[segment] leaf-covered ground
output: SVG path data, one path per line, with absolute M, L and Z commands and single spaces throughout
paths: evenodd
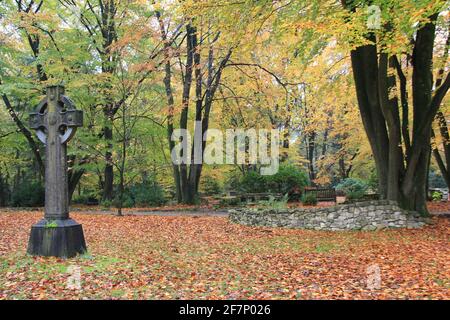
M 0 299 L 58 299 L 62 298 L 91 299 L 268 299 L 276 298 L 297 299 L 331 298 L 336 299 L 450 299 L 450 221 L 445 218 L 434 218 L 434 224 L 421 230 L 394 230 L 371 232 L 330 232 L 246 227 L 230 223 L 226 218 L 218 217 L 116 216 L 77 214 L 71 215 L 83 225 L 90 254 L 67 260 L 30 257 L 25 252 L 31 225 L 41 218 L 41 212 L 0 212 Z M 67 288 L 70 266 L 79 266 L 81 273 L 81 290 Z M 381 287 L 367 288 L 368 270 L 374 267 L 380 270 Z

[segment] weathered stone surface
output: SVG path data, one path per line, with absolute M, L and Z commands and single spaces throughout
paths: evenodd
M 73 136 L 77 128 L 83 125 L 83 112 L 76 109 L 71 101 L 63 95 L 64 89 L 60 86 L 48 86 L 47 91 L 47 97 L 43 99 L 34 112 L 30 114 L 30 126 L 37 131 L 38 138 L 44 143 L 46 148 L 45 167 L 45 214 L 43 219 L 32 227 L 28 247 L 28 253 L 33 255 L 62 257 L 68 258 L 87 251 L 83 233 L 82 226 L 69 218 L 68 180 L 67 173 L 67 143 Z
M 334 231 L 345 230 L 365 230 L 370 231 L 388 228 L 420 228 L 430 222 L 428 219 L 422 217 L 416 212 L 409 212 L 402 209 L 393 201 L 382 200 L 378 201 L 372 201 L 349 204 L 325 208 L 300 208 L 277 211 L 272 209 L 268 210 L 257 210 L 246 208 L 235 209 L 229 211 L 229 219 L 234 222 L 246 225 L 275 227 L 279 226 L 291 228 L 301 228 L 319 230 L 330 230 Z
M 32 226 L 27 252 L 32 255 L 47 256 L 54 256 L 64 258 L 70 258 L 87 251 L 82 227 L 82 225 L 71 219 L 57 220 L 49 220 L 43 219 Z

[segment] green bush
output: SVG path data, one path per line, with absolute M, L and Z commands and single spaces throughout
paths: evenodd
M 289 198 L 287 193 L 282 199 L 278 200 L 274 199 L 276 198 L 272 196 L 269 197 L 269 200 L 265 201 L 259 201 L 258 206 L 264 208 L 269 209 L 280 210 L 285 209 L 288 207 L 287 205 Z
M 271 192 L 275 192 L 285 194 L 290 194 L 297 190 L 297 192 L 301 192 L 308 183 L 309 179 L 306 173 L 295 166 L 291 164 L 281 164 L 278 171 L 275 175 L 268 176 L 264 176 L 267 183 L 268 188 Z
M 41 183 L 37 182 L 33 182 L 29 183 L 23 183 L 14 190 L 11 197 L 11 205 L 14 207 L 40 207 L 44 206 L 45 202 L 45 188 Z
M 72 204 L 87 204 L 89 197 L 89 196 L 85 194 L 80 194 L 82 195 L 73 196 L 73 197 L 71 201 Z
M 243 175 L 239 182 L 239 187 L 240 191 L 252 193 L 258 193 L 267 192 L 267 185 L 265 177 L 263 176 L 258 172 L 254 171 L 250 171 Z
M 238 170 L 236 169 L 226 173 L 225 174 L 224 189 L 228 191 L 229 190 L 238 191 L 236 190 L 241 190 L 240 185 L 242 177 L 242 173 Z
M 220 200 L 220 206 L 236 206 L 240 204 L 240 199 L 237 197 L 225 197 Z
M 150 180 L 133 186 L 129 188 L 128 192 L 127 192 L 134 203 L 134 206 L 142 207 L 149 206 L 159 206 L 165 203 L 166 201 L 162 187 L 155 181 Z
M 124 193 L 123 196 L 122 201 L 121 208 L 129 208 L 134 207 L 135 203 L 131 196 L 130 197 L 129 193 Z M 120 195 L 117 195 L 112 202 L 113 206 L 117 209 L 120 205 Z
M 443 197 L 443 193 L 439 191 L 434 191 L 432 194 L 432 200 L 435 201 L 441 201 Z
M 364 195 L 368 188 L 369 187 L 367 183 L 360 179 L 352 178 L 347 178 L 337 185 L 336 188 L 337 191 L 341 191 L 345 193 L 347 198 L 348 198 L 349 194 L 352 194 L 352 196 L 356 196 L 360 194 Z
M 260 172 L 252 171 L 247 173 L 239 180 L 239 191 L 254 193 L 273 192 L 271 193 L 289 194 L 289 198 L 292 199 L 291 195 L 296 192 L 300 193 L 308 183 L 308 178 L 305 172 L 293 165 L 289 164 L 282 164 L 276 174 L 264 176 L 259 173 Z
M 222 193 L 223 189 L 218 180 L 210 176 L 206 176 L 202 177 L 201 185 L 201 189 L 204 193 L 205 195 L 209 196 L 216 195 Z
M 347 193 L 346 194 L 346 200 L 349 201 L 355 201 L 360 200 L 364 198 L 364 192 L 362 191 L 352 191 Z
M 445 181 L 440 172 L 432 169 L 431 167 L 428 178 L 429 186 L 431 188 L 447 188 L 447 186 Z
M 369 188 L 376 192 L 378 191 L 378 184 L 379 182 L 378 177 L 376 171 L 377 170 L 372 170 L 368 179 L 367 183 Z
M 109 200 L 103 200 L 100 202 L 100 206 L 105 209 L 109 209 L 113 204 L 113 201 Z
M 308 194 L 303 194 L 301 198 L 301 202 L 305 205 L 316 205 L 317 203 L 317 198 L 316 194 L 312 193 L 306 193 Z

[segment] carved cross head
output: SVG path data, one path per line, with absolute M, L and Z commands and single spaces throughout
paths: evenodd
M 58 137 L 61 144 L 67 143 L 74 135 L 77 128 L 83 126 L 83 111 L 75 109 L 75 105 L 69 98 L 64 95 L 64 88 L 61 86 L 48 86 L 46 93 L 46 97 L 39 103 L 34 112 L 30 113 L 30 127 L 36 130 L 38 138 L 42 143 L 46 144 L 50 132 L 55 133 Z

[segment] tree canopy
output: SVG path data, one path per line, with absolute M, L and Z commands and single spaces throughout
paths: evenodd
M 403 1 L 399 0 L 286 1 L 218 0 L 187 1 L 57 0 L 41 1 L 4 0 L 0 4 L 0 149 L 0 185 L 5 186 L 0 195 L 0 204 L 7 202 L 21 184 L 43 183 L 43 147 L 28 126 L 28 114 L 44 95 L 45 86 L 52 84 L 63 84 L 68 94 L 85 115 L 85 123 L 69 146 L 69 189 L 74 198 L 91 197 L 123 207 L 127 201 L 126 194 L 138 184 L 155 185 L 177 202 L 194 203 L 211 179 L 216 180 L 221 189 L 230 187 L 244 175 L 260 168 L 252 164 L 223 165 L 175 164 L 171 161 L 171 151 L 176 143 L 170 139 L 175 129 L 187 129 L 194 135 L 199 129 L 279 129 L 281 133 L 280 160 L 307 173 L 310 185 L 333 186 L 350 177 L 376 182 L 372 184 L 382 198 L 399 201 L 403 207 L 426 213 L 426 199 L 429 171 L 440 172 L 449 184 L 450 148 L 447 120 L 449 106 L 447 92 L 450 85 L 448 52 L 450 35 L 449 2 L 440 0 Z

